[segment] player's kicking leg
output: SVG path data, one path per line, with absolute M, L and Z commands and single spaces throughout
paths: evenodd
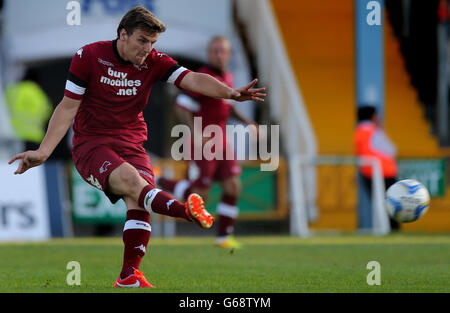
M 209 188 L 197 188 L 193 187 L 191 182 L 187 180 L 175 180 L 167 179 L 162 177 L 157 180 L 157 185 L 164 190 L 169 192 L 173 194 L 175 198 L 181 200 L 186 198 L 186 208 L 188 209 L 191 216 L 200 216 L 194 220 L 199 225 L 204 228 L 211 228 L 209 221 L 214 218 L 207 216 L 209 217 L 201 216 L 205 213 L 210 214 L 205 210 L 198 210 L 199 207 L 204 207 L 204 198 L 205 200 L 209 191 Z
M 115 194 L 123 196 L 127 206 L 127 218 L 124 229 L 123 238 L 125 246 L 124 255 L 124 261 L 122 271 L 115 283 L 114 287 L 153 287 L 139 270 L 140 261 L 146 252 L 151 231 L 149 210 L 168 216 L 183 218 L 196 223 L 201 227 L 208 228 L 212 226 L 214 219 L 205 209 L 203 200 L 200 196 L 195 194 L 189 195 L 185 204 L 178 201 L 169 194 L 161 190 L 154 188 L 154 184 L 149 184 L 149 182 L 142 178 L 136 169 L 130 163 L 125 162 L 115 169 L 110 175 L 108 180 L 109 186 L 109 191 Z
M 193 193 L 188 196 L 185 204 L 184 204 L 177 200 L 170 194 L 162 190 L 155 188 L 151 185 L 147 185 L 142 190 L 139 197 L 139 206 L 157 213 L 160 214 L 173 217 L 183 218 L 189 221 L 197 223 L 201 228 L 209 228 L 213 225 L 214 219 L 211 214 L 208 213 L 204 207 L 204 201 L 200 195 Z

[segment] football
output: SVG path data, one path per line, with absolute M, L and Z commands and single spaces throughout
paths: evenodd
M 386 209 L 389 216 L 399 222 L 405 223 L 414 222 L 423 216 L 428 210 L 430 202 L 430 196 L 426 187 L 421 183 L 413 179 L 404 179 L 406 180 L 401 180 L 390 186 L 386 192 Z

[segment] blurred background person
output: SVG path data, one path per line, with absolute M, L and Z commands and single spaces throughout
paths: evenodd
M 379 160 L 386 190 L 397 181 L 397 172 L 398 172 L 396 160 L 396 148 L 383 129 L 375 107 L 373 106 L 363 105 L 358 107 L 357 114 L 357 120 L 358 122 L 354 136 L 354 142 L 356 154 L 358 158 L 368 157 L 375 158 Z M 365 188 L 366 195 L 372 196 L 372 182 L 373 174 L 371 165 L 361 165 L 358 170 L 363 180 L 362 188 Z M 399 223 L 390 218 L 390 225 L 392 230 L 397 231 L 400 229 Z M 358 225 L 362 228 L 363 225 Z M 371 213 L 367 215 L 372 216 Z M 360 217 L 360 224 L 362 223 Z
M 25 150 L 36 150 L 44 137 L 46 129 L 47 123 L 53 111 L 53 106 L 47 95 L 38 83 L 37 76 L 34 70 L 28 68 L 22 81 L 8 85 L 5 91 L 6 102 L 10 113 L 11 124 L 17 137 L 24 141 L 25 146 Z
M 233 236 L 235 222 L 239 212 L 237 204 L 241 188 L 241 183 L 239 177 L 241 173 L 241 167 L 235 158 L 227 161 L 226 154 L 227 149 L 233 149 L 227 141 L 226 136 L 226 126 L 228 118 L 232 117 L 247 125 L 257 125 L 254 121 L 248 119 L 235 107 L 231 101 L 204 96 L 193 92 L 184 91 L 176 98 L 176 112 L 181 121 L 190 127 L 194 138 L 199 137 L 203 138 L 201 149 L 210 138 L 204 137 L 200 134 L 195 134 L 194 117 L 202 117 L 202 132 L 209 125 L 218 125 L 223 131 L 223 160 L 207 160 L 203 155 L 201 160 L 193 160 L 189 161 L 187 180 L 176 181 L 162 177 L 158 180 L 158 185 L 172 193 L 179 198 L 184 199 L 192 192 L 200 194 L 203 199 L 207 199 L 212 183 L 218 180 L 222 189 L 221 199 L 217 207 L 218 221 L 216 240 L 216 245 L 227 248 L 240 248 L 241 244 L 235 240 Z M 200 68 L 198 72 L 209 74 L 233 88 L 234 80 L 233 75 L 227 68 L 232 55 L 232 47 L 229 39 L 224 36 L 215 36 L 210 41 L 207 52 L 208 58 L 208 64 Z M 195 149 L 193 142 L 191 152 Z

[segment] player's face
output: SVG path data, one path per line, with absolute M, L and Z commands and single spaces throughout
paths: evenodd
M 208 55 L 209 63 L 213 66 L 224 71 L 225 71 L 229 61 L 231 57 L 231 45 L 229 41 L 225 39 L 219 39 L 213 41 L 210 45 L 208 51 Z
M 123 37 L 125 45 L 124 46 L 124 52 L 126 55 L 126 59 L 134 64 L 138 65 L 142 65 L 149 54 L 153 49 L 154 45 L 158 39 L 159 33 L 150 33 L 138 28 L 133 31 L 131 35 L 125 33 Z

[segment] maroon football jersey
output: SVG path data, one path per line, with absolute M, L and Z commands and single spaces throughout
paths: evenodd
M 202 124 L 203 128 L 209 125 L 218 125 L 225 131 L 226 124 L 231 112 L 232 100 L 213 98 L 197 93 L 189 91 L 185 91 L 177 97 L 177 105 L 192 112 L 194 117 L 202 117 Z M 210 67 L 206 66 L 199 69 L 197 72 L 209 74 L 230 87 L 233 88 L 234 80 L 232 73 L 228 72 L 222 73 Z
M 117 48 L 117 40 L 97 42 L 84 46 L 77 51 L 72 60 L 65 90 L 65 96 L 75 99 L 82 99 L 79 109 L 74 120 L 74 146 L 93 136 L 108 136 L 134 143 L 142 143 L 147 140 L 147 126 L 144 120 L 142 112 L 146 105 L 153 85 L 158 81 L 168 82 L 179 86 L 182 78 L 190 71 L 179 65 L 170 57 L 153 49 L 141 66 L 134 65 L 120 57 Z

